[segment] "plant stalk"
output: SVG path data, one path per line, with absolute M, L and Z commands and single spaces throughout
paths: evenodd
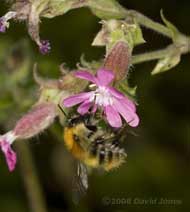
M 21 142 L 17 141 L 16 144 L 17 152 L 18 152 L 20 168 L 22 173 L 23 179 L 27 193 L 28 198 L 30 206 L 32 212 L 47 212 L 45 201 L 44 199 L 42 190 L 40 184 L 39 179 L 37 175 L 36 169 L 33 161 L 31 152 L 29 147 L 27 143 L 25 142 Z

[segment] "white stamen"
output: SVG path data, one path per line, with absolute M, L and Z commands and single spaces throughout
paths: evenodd
M 89 100 L 89 101 L 93 102 L 92 101 L 96 102 L 94 103 L 100 106 L 104 106 L 111 105 L 113 104 L 113 98 L 107 88 L 103 86 L 99 86 L 92 94 Z

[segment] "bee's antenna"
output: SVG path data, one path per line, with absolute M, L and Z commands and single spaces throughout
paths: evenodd
M 58 106 L 61 111 L 65 116 L 68 120 L 68 117 L 66 113 L 63 109 L 59 103 Z

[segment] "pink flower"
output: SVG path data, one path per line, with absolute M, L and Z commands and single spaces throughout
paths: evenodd
M 11 131 L 9 132 L 4 135 L 0 136 L 0 147 L 5 156 L 6 160 L 9 170 L 9 171 L 13 171 L 15 169 L 17 158 L 16 153 L 12 150 L 11 146 L 14 141 L 16 138 L 15 134 Z
M 75 74 L 76 77 L 90 81 L 92 85 L 96 85 L 95 91 L 85 92 L 71 96 L 67 98 L 62 102 L 65 107 L 71 107 L 75 105 L 80 104 L 77 111 L 82 115 L 89 112 L 92 107 L 92 112 L 96 112 L 97 108 L 102 108 L 108 122 L 112 127 L 118 128 L 122 126 L 122 122 L 121 115 L 130 126 L 135 127 L 139 124 L 139 119 L 136 113 L 136 108 L 134 103 L 124 95 L 113 87 L 110 86 L 110 83 L 114 80 L 114 76 L 113 72 L 103 69 L 99 69 L 97 72 L 97 76 L 95 76 L 90 73 L 86 71 L 77 71 Z
M 43 54 L 44 55 L 49 53 L 51 50 L 50 42 L 47 40 L 41 40 L 41 42 L 39 44 L 39 49 L 42 55 Z

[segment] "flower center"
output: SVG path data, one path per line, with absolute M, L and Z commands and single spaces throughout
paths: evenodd
M 94 92 L 92 96 L 90 97 L 90 101 L 94 101 L 95 103 L 96 104 L 100 106 L 105 106 L 114 104 L 113 103 L 113 98 L 110 93 L 108 89 L 107 88 L 103 86 L 99 86 Z

